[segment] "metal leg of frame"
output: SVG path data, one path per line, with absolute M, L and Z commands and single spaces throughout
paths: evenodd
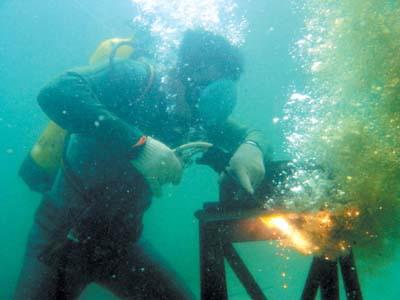
M 227 299 L 227 289 L 224 262 L 224 255 L 222 242 L 218 233 L 218 229 L 217 225 L 210 224 L 200 221 L 200 249 L 201 295 L 201 300 L 220 300 Z
M 303 300 L 312 300 L 316 297 L 320 283 L 321 274 L 320 261 L 315 257 L 314 257 L 308 274 L 301 298 Z
M 338 300 L 339 298 L 338 262 L 337 260 L 333 261 L 324 260 L 324 259 L 319 258 L 322 269 L 320 275 L 321 275 L 320 284 L 321 300 Z
M 346 292 L 347 300 L 363 300 L 362 295 L 356 268 L 353 252 L 351 251 L 349 255 L 339 258 L 339 262 Z
M 263 292 L 248 269 L 239 255 L 230 242 L 224 248 L 225 252 L 225 256 L 228 262 L 239 279 L 241 283 L 242 283 L 251 299 L 258 300 L 267 300 L 267 299 Z
M 337 261 L 328 261 L 318 257 L 314 257 L 309 271 L 304 289 L 301 298 L 303 300 L 311 300 L 315 299 L 319 288 L 321 288 L 321 298 L 324 300 L 335 300 L 339 299 L 338 273 L 337 268 Z

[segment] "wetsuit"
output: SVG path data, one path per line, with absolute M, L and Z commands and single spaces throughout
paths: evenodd
M 85 67 L 67 72 L 48 84 L 39 94 L 38 101 L 44 112 L 55 122 L 71 134 L 65 155 L 65 165 L 60 171 L 50 192 L 45 195 L 36 213 L 35 220 L 28 242 L 26 256 L 15 296 L 16 300 L 76 299 L 85 287 L 92 281 L 104 286 L 123 299 L 191 299 L 192 295 L 168 265 L 160 259 L 150 245 L 140 241 L 144 211 L 150 206 L 151 194 L 143 178 L 130 164 L 141 149 L 134 146 L 142 135 L 150 135 L 172 147 L 200 137 L 192 133 L 197 124 L 181 124 L 168 111 L 168 104 L 160 86 L 160 78 L 152 73 L 148 64 L 128 59 L 111 65 Z M 204 128 L 201 138 L 232 152 L 246 139 L 250 139 L 264 146 L 262 135 L 257 131 L 238 126 L 229 119 L 213 128 Z

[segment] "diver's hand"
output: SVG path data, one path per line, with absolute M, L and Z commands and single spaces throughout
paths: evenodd
M 249 142 L 241 145 L 236 151 L 230 160 L 228 166 L 225 171 L 237 181 L 248 193 L 253 194 L 255 189 L 260 184 L 263 179 L 265 174 L 265 170 L 263 160 L 263 154 L 257 145 Z
M 157 140 L 147 136 L 147 140 L 137 158 L 131 161 L 132 165 L 143 175 L 151 190 L 154 196 L 159 197 L 161 194 L 161 186 L 168 183 L 179 184 L 182 174 L 182 167 L 181 163 L 174 153 L 174 151 L 164 144 Z

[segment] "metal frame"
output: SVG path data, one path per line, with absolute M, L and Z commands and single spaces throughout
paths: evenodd
M 205 204 L 205 209 L 196 212 L 196 216 L 199 220 L 200 242 L 200 258 L 201 300 L 219 300 L 228 299 L 225 265 L 226 260 L 248 293 L 250 299 L 261 300 L 268 299 L 233 246 L 233 242 L 243 242 L 267 240 L 272 240 L 276 238 L 259 222 L 258 217 L 266 213 L 264 209 L 252 209 L 229 211 L 224 211 L 217 203 Z M 319 288 L 322 300 L 339 300 L 339 283 L 338 264 L 341 271 L 348 300 L 362 300 L 362 295 L 355 264 L 354 256 L 351 252 L 335 261 L 331 261 L 314 256 L 301 297 L 302 300 L 316 299 Z

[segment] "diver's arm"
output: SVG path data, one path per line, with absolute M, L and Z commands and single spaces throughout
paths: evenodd
M 231 156 L 223 170 L 220 183 L 224 185 L 227 182 L 231 182 L 233 178 L 242 188 L 250 194 L 254 194 L 256 189 L 263 180 L 265 173 L 265 165 L 266 161 L 270 160 L 270 153 L 268 145 L 265 139 L 260 131 L 252 129 L 240 125 L 230 120 L 225 122 L 217 131 L 215 144 L 223 146 L 223 143 L 230 147 Z
M 114 146 L 120 147 L 130 153 L 132 147 L 140 138 L 143 134 L 136 128 L 132 126 L 111 112 L 101 103 L 89 84 L 84 77 L 75 72 L 67 72 L 51 82 L 40 91 L 38 98 L 38 102 L 43 111 L 47 114 L 50 119 L 69 132 L 74 133 L 92 136 L 101 141 L 108 142 L 112 142 Z
M 229 118 L 229 119 L 220 126 L 209 130 L 210 142 L 217 146 L 218 146 L 227 151 L 232 153 L 242 144 L 246 142 L 253 142 L 262 151 L 265 161 L 269 161 L 271 158 L 271 147 L 264 135 L 260 130 L 250 128 L 246 126 L 240 124 L 236 122 Z

